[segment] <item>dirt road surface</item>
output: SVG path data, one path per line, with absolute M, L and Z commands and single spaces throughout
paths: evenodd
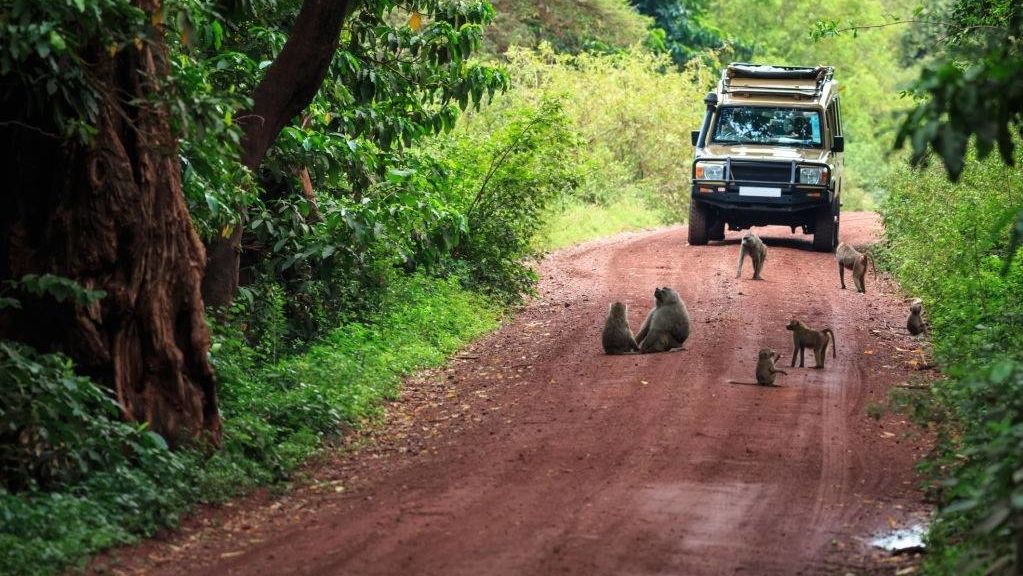
M 207 575 L 434 574 L 892 574 L 894 563 L 863 543 L 870 534 L 917 520 L 925 509 L 912 467 L 930 446 L 926 437 L 899 415 L 868 416 L 893 385 L 919 376 L 920 343 L 903 334 L 906 306 L 890 284 L 867 275 L 867 295 L 839 289 L 834 255 L 809 251 L 809 238 L 775 227 L 757 230 L 770 248 L 762 281 L 752 281 L 749 261 L 740 280 L 735 279 L 739 232 L 706 247 L 687 246 L 684 227 L 616 236 L 555 253 L 543 262 L 539 296 L 493 334 L 474 344 L 446 367 L 412 378 L 401 398 L 387 406 L 386 422 L 356 441 L 351 450 L 313 464 L 301 486 L 282 497 L 260 493 L 227 506 L 193 515 L 179 532 L 104 556 L 91 565 L 92 572 Z M 684 351 L 615 357 L 602 355 L 598 338 L 609 301 L 624 300 L 635 331 L 651 305 L 654 286 L 674 286 L 686 301 L 694 324 Z M 783 328 L 791 317 L 835 329 L 838 355 L 823 370 L 791 368 L 791 334 Z M 732 383 L 727 380 L 753 382 L 756 351 L 766 345 L 784 353 L 779 388 Z M 842 239 L 859 246 L 874 241 L 880 229 L 875 214 L 846 212 L 842 222 Z

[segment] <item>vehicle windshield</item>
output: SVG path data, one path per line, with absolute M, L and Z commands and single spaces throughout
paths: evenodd
M 719 144 L 753 144 L 782 145 L 815 148 L 822 148 L 821 116 L 818 111 L 807 109 L 773 107 L 729 106 L 719 108 L 718 116 L 711 142 Z

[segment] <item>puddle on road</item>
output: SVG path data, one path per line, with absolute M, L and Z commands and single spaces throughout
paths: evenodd
M 892 554 L 923 551 L 925 547 L 924 539 L 927 529 L 926 525 L 922 524 L 917 524 L 907 528 L 895 530 L 883 533 L 875 537 L 869 541 L 871 546 L 885 550 Z

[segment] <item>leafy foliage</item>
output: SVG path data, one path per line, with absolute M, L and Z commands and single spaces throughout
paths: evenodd
M 0 76 L 9 79 L 0 86 L 0 99 L 11 107 L 4 112 L 4 121 L 17 122 L 19 117 L 38 116 L 39 109 L 46 109 L 52 116 L 52 125 L 39 126 L 27 125 L 22 126 L 44 133 L 87 141 L 95 132 L 93 124 L 98 116 L 99 97 L 96 84 L 91 80 L 89 64 L 81 55 L 88 45 L 102 46 L 114 53 L 145 41 L 145 15 L 126 0 L 75 0 L 55 2 L 37 2 L 30 0 L 4 0 L 0 5 L 0 13 L 4 14 L 4 25 L 0 27 Z
M 453 192 L 467 220 L 467 232 L 464 239 L 454 250 L 455 269 L 465 269 L 469 285 L 500 294 L 505 300 L 513 300 L 531 289 L 537 277 L 528 262 L 538 256 L 533 239 L 541 228 L 550 203 L 568 193 L 576 186 L 578 179 L 577 166 L 573 161 L 578 143 L 558 100 L 540 100 L 537 107 L 509 102 L 489 108 L 485 115 L 470 116 L 463 131 L 442 144 L 444 155 L 452 161 Z
M 628 0 L 549 0 L 540 6 L 532 0 L 495 0 L 493 4 L 496 10 L 495 24 L 487 30 L 485 37 L 486 53 L 500 57 L 511 47 L 534 48 L 545 42 L 551 45 L 560 52 L 575 53 L 592 50 L 605 52 L 628 48 L 651 40 L 650 19 L 639 14 L 631 8 Z
M 711 6 L 708 0 L 633 0 L 632 4 L 641 13 L 654 18 L 655 25 L 664 31 L 663 45 L 680 67 L 695 56 L 718 50 L 717 58 L 724 60 L 736 60 L 745 61 L 751 58 L 753 53 L 752 46 L 734 38 L 727 38 L 722 30 L 715 28 L 708 23 L 705 14 Z
M 153 533 L 157 528 L 173 524 L 192 502 L 222 500 L 256 484 L 284 480 L 326 438 L 376 413 L 379 398 L 394 395 L 403 375 L 426 366 L 438 364 L 466 342 L 493 328 L 501 310 L 487 298 L 464 291 L 456 280 L 441 281 L 420 277 L 396 278 L 382 291 L 378 306 L 360 322 L 345 323 L 303 355 L 285 355 L 265 347 L 251 347 L 244 332 L 254 329 L 236 324 L 218 326 L 212 356 L 220 377 L 225 432 L 223 448 L 211 454 L 195 451 L 170 452 L 159 436 L 121 421 L 110 398 L 87 379 L 75 375 L 68 359 L 59 356 L 38 354 L 24 347 L 0 342 L 0 382 L 5 392 L 0 398 L 0 548 L 0 574 L 48 574 L 97 550 Z
M 142 430 L 119 423 L 119 409 L 110 397 L 85 378 L 75 375 L 70 362 L 65 358 L 55 355 L 38 355 L 26 347 L 6 342 L 0 342 L 0 380 L 4 393 L 0 400 L 0 470 L 4 488 L 14 491 L 39 488 L 51 488 L 72 483 L 93 472 L 126 462 L 127 454 L 144 451 L 143 445 L 165 445 L 160 437 L 144 434 Z
M 346 23 L 342 40 L 320 88 L 311 105 L 282 132 L 264 160 L 257 180 L 264 190 L 258 191 L 235 155 L 226 151 L 217 143 L 234 140 L 231 113 L 243 109 L 242 104 L 222 113 L 223 123 L 205 122 L 206 132 L 188 138 L 183 148 L 186 193 L 194 219 L 205 238 L 232 231 L 245 207 L 253 206 L 267 217 L 287 207 L 261 205 L 282 201 L 294 206 L 302 188 L 299 174 L 306 173 L 318 199 L 359 200 L 403 163 L 407 148 L 419 139 L 451 129 L 460 110 L 482 102 L 507 88 L 507 76 L 498 68 L 469 59 L 481 47 L 483 27 L 495 17 L 488 1 L 452 2 L 431 0 L 399 3 L 387 1 L 361 5 Z M 213 12 L 189 19 L 197 31 L 208 30 L 209 43 L 179 41 L 179 81 L 194 105 L 210 89 L 222 94 L 251 93 L 282 48 L 298 7 L 290 3 L 267 10 L 253 4 L 236 11 L 233 18 L 221 22 Z
M 582 175 L 573 195 L 587 202 L 603 204 L 616 200 L 625 190 L 634 193 L 665 222 L 681 221 L 688 212 L 689 186 L 689 160 L 693 154 L 688 132 L 702 121 L 704 89 L 713 73 L 699 61 L 691 62 L 684 72 L 676 72 L 667 56 L 638 51 L 606 55 L 593 54 L 557 55 L 546 46 L 535 51 L 513 50 L 508 53 L 514 91 L 512 97 L 534 102 L 553 97 L 560 98 L 571 126 L 583 143 L 575 157 Z
M 933 328 L 934 350 L 950 378 L 937 386 L 933 409 L 943 416 L 929 423 L 939 426 L 946 441 L 932 466 L 944 482 L 941 495 L 944 506 L 930 535 L 934 551 L 929 562 L 932 573 L 1011 573 L 1014 535 L 1023 516 L 1020 451 L 1023 428 L 1023 412 L 1020 367 L 1023 363 L 1023 324 L 1023 265 L 1011 259 L 1017 249 L 1011 242 L 1012 217 L 1023 207 L 1023 175 L 992 157 L 980 161 L 975 154 L 967 154 L 961 182 L 951 184 L 937 165 L 922 171 L 906 168 L 898 169 L 889 183 L 891 193 L 883 208 L 886 233 L 883 256 L 906 290 L 924 300 Z
M 1020 46 L 1020 38 L 1023 33 L 1023 6 L 1007 0 L 996 1 L 961 0 L 954 5 L 949 18 L 947 37 L 948 53 L 924 69 L 913 90 L 922 101 L 907 117 L 900 129 L 895 146 L 902 147 L 907 141 L 912 144 L 913 161 L 919 164 L 926 160 L 931 149 L 940 156 L 951 179 L 958 179 L 962 173 L 969 140 L 975 136 L 977 153 L 983 158 L 997 146 L 1002 160 L 1008 164 L 1013 164 L 1014 134 L 1023 134 L 1023 85 L 1018 73 L 1023 67 L 1023 50 Z

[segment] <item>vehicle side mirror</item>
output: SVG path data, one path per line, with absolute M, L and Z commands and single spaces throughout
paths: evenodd
M 832 151 L 837 152 L 844 152 L 844 136 L 833 136 L 833 142 Z
M 691 142 L 693 146 L 696 146 L 698 142 L 699 138 L 700 132 L 699 130 L 694 130 L 692 131 L 691 132 Z

